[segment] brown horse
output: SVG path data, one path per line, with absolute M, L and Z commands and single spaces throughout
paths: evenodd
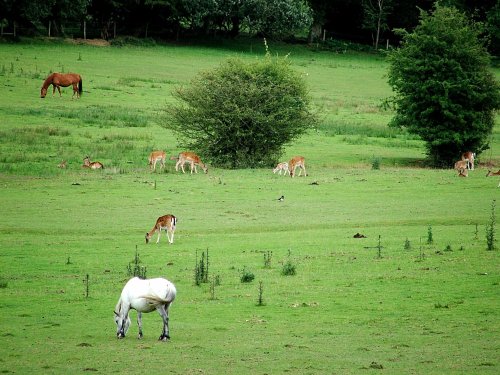
M 53 96 L 55 93 L 56 87 L 61 97 L 61 92 L 60 87 L 67 87 L 71 85 L 73 86 L 73 98 L 76 93 L 78 99 L 82 93 L 82 79 L 80 75 L 75 73 L 51 73 L 44 82 L 41 89 L 41 98 L 45 98 L 48 88 L 52 83 L 53 87 Z

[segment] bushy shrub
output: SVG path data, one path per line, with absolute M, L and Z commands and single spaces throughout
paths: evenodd
M 253 281 L 255 277 L 255 276 L 252 272 L 245 268 L 244 268 L 242 272 L 240 277 L 240 281 L 243 283 L 248 283 Z
M 167 111 L 170 116 L 165 127 L 172 129 L 180 141 L 181 147 L 195 151 L 212 165 L 225 168 L 268 167 L 278 161 L 284 146 L 304 133 L 315 121 L 315 117 L 310 108 L 310 101 L 305 81 L 301 75 L 292 69 L 287 58 L 271 57 L 268 52 L 265 58 L 248 62 L 238 58 L 230 58 L 214 69 L 202 72 L 191 81 L 189 86 L 177 88 L 173 95 L 181 102 Z
M 500 87 L 490 69 L 490 60 L 482 39 L 480 27 L 455 8 L 442 6 L 438 2 L 431 14 L 421 11 L 420 24 L 410 33 L 400 30 L 403 40 L 402 47 L 390 54 L 389 83 L 396 94 L 390 100 L 397 112 L 391 123 L 392 126 L 406 128 L 410 133 L 419 135 L 425 142 L 430 159 L 435 166 L 452 166 L 462 153 L 471 150 L 478 153 L 488 148 L 491 134 L 494 126 L 495 112 L 500 106 Z

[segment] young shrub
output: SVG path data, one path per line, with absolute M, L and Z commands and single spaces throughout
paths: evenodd
M 406 238 L 404 245 L 404 249 L 406 250 L 410 250 L 411 248 L 411 244 L 408 238 Z
M 376 157 L 375 156 L 372 160 L 372 170 L 379 170 L 380 168 L 380 158 Z
M 490 220 L 486 227 L 486 232 L 487 250 L 495 250 L 495 231 L 496 219 L 495 210 L 496 202 L 494 199 L 492 202 L 491 209 L 491 213 Z
M 272 251 L 268 251 L 264 253 L 264 268 L 271 268 L 272 255 Z
M 294 264 L 289 260 L 287 260 L 284 264 L 281 273 L 281 275 L 286 276 L 294 276 L 296 273 L 296 268 Z
M 129 277 L 138 277 L 142 279 L 146 279 L 146 267 L 140 265 L 141 262 L 138 251 L 136 245 L 136 252 L 134 257 L 134 261 L 129 263 L 127 267 L 127 273 Z
M 259 281 L 259 286 L 258 290 L 259 294 L 258 297 L 257 306 L 262 306 L 264 305 L 263 294 L 264 289 L 263 288 L 263 282 L 261 281 Z
M 288 258 L 286 262 L 284 263 L 281 271 L 281 275 L 286 276 L 292 276 L 296 274 L 296 269 L 295 265 L 291 262 L 291 251 L 289 248 L 288 253 Z
M 240 278 L 241 283 L 248 283 L 253 281 L 255 277 L 255 276 L 253 273 L 246 269 L 246 266 L 242 271 Z
M 202 252 L 201 258 L 198 262 L 198 254 L 196 250 L 196 261 L 194 273 L 195 285 L 199 286 L 202 283 L 208 283 L 209 265 L 209 259 L 208 250 L 207 248 L 206 257 L 205 256 L 205 252 Z
M 431 244 L 433 243 L 433 239 L 432 226 L 430 225 L 429 224 L 428 229 L 427 244 Z
M 174 131 L 182 148 L 193 150 L 214 166 L 225 168 L 251 168 L 270 167 L 278 161 L 283 147 L 304 133 L 317 121 L 310 108 L 310 99 L 304 78 L 301 74 L 293 70 L 288 59 L 275 57 L 267 53 L 264 59 L 247 61 L 237 58 L 231 58 L 225 61 L 218 67 L 201 73 L 192 80 L 189 86 L 177 88 L 173 95 L 179 100 L 179 104 L 167 109 L 170 118 L 164 126 Z

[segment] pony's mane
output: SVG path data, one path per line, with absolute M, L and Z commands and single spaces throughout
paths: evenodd
M 44 88 L 48 88 L 48 86 L 52 83 L 53 79 L 55 73 L 51 73 L 45 80 L 42 87 Z
M 122 300 L 120 296 L 120 299 L 119 299 L 114 311 L 117 314 L 119 314 L 121 310 Z

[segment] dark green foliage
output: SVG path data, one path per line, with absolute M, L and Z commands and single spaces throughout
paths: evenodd
M 264 268 L 271 268 L 272 256 L 272 251 L 268 251 L 264 253 Z
M 258 306 L 262 306 L 264 305 L 263 294 L 264 289 L 263 286 L 263 282 L 261 281 L 259 281 L 259 286 L 258 290 L 259 292 L 257 304 Z
M 142 279 L 146 279 L 146 273 L 147 271 L 146 266 L 141 266 L 140 264 L 141 262 L 139 254 L 136 245 L 136 251 L 133 262 L 129 263 L 127 267 L 127 272 L 128 276 L 133 277 L 138 277 Z
M 255 276 L 254 274 L 245 267 L 242 271 L 241 273 L 240 280 L 243 283 L 248 283 L 254 280 Z
M 86 276 L 84 280 L 83 281 L 85 289 L 85 297 L 88 298 L 89 296 L 90 290 L 89 286 L 90 288 L 89 274 L 86 274 Z
M 284 264 L 281 273 L 284 276 L 292 276 L 296 274 L 296 268 L 294 264 L 289 260 L 287 260 Z
M 282 147 L 301 135 L 314 123 L 315 119 L 309 108 L 309 97 L 303 77 L 292 69 L 286 58 L 273 58 L 268 53 L 264 59 L 248 62 L 235 58 L 228 59 L 217 68 L 203 72 L 193 79 L 188 87 L 179 87 L 174 94 L 181 103 L 170 110 L 170 119 L 165 126 L 173 130 L 179 138 L 181 147 L 195 151 L 212 165 L 225 168 L 268 167 L 276 163 L 281 155 Z
M 450 305 L 446 304 L 437 303 L 433 306 L 437 309 L 447 309 L 450 307 L 448 306 Z
M 491 209 L 491 213 L 490 220 L 486 227 L 486 231 L 487 249 L 490 250 L 495 250 L 495 240 L 496 242 L 495 235 L 496 216 L 495 213 L 496 202 L 494 199 L 492 202 Z
M 411 34 L 400 30 L 403 41 L 402 47 L 390 54 L 389 82 L 396 94 L 389 100 L 397 112 L 390 125 L 396 127 L 406 127 L 410 133 L 419 135 L 426 143 L 427 152 L 434 166 L 451 166 L 459 157 L 462 152 L 472 150 L 479 153 L 488 147 L 488 141 L 494 125 L 494 110 L 500 108 L 499 84 L 489 70 L 489 56 L 483 44 L 480 27 L 454 8 L 443 7 L 438 4 L 430 15 L 422 11 L 420 23 Z
M 209 267 L 209 259 L 208 250 L 207 248 L 206 255 L 205 257 L 205 252 L 202 252 L 201 258 L 198 262 L 198 254 L 196 251 L 196 262 L 194 275 L 195 277 L 195 285 L 199 285 L 198 286 L 202 283 L 208 283 Z
M 430 224 L 428 227 L 427 244 L 432 244 L 433 242 L 433 238 L 432 227 Z
M 286 276 L 292 276 L 296 274 L 296 268 L 294 264 L 292 263 L 291 258 L 291 251 L 289 248 L 288 253 L 288 258 L 286 262 L 284 263 L 281 271 L 281 275 Z
M 379 170 L 380 168 L 380 162 L 381 164 L 380 158 L 376 157 L 373 157 L 372 162 L 372 170 Z
M 406 250 L 410 250 L 411 248 L 411 244 L 408 238 L 406 238 L 404 245 L 404 249 Z

